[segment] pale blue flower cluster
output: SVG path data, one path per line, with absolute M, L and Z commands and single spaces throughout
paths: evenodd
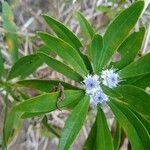
M 86 94 L 90 96 L 90 104 L 91 108 L 95 108 L 98 104 L 102 105 L 106 103 L 108 101 L 108 97 L 103 91 L 100 85 L 101 84 L 103 84 L 109 87 L 109 88 L 113 88 L 117 86 L 120 80 L 119 77 L 118 73 L 116 73 L 114 69 L 109 69 L 111 70 L 105 69 L 107 70 L 103 70 L 100 76 L 96 75 L 89 75 L 85 77 L 83 81 L 84 87 L 86 91 Z
M 102 84 L 103 84 L 109 87 L 110 88 L 118 87 L 117 86 L 120 80 L 119 77 L 118 72 L 117 74 L 115 69 L 108 69 L 110 70 L 107 69 L 105 70 L 103 70 L 101 74 Z

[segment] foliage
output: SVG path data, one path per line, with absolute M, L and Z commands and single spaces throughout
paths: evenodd
M 2 88 L 6 89 L 6 109 L 8 104 L 8 93 L 12 93 L 14 88 L 16 89 L 26 87 L 32 88 L 40 91 L 38 96 L 30 97 L 26 94 L 20 93 L 19 102 L 15 102 L 9 112 L 6 110 L 4 123 L 3 142 L 3 149 L 5 149 L 11 138 L 16 124 L 23 118 L 27 118 L 44 115 L 57 109 L 69 109 L 71 112 L 67 119 L 61 135 L 57 134 L 55 135 L 60 138 L 58 149 L 61 150 L 65 150 L 69 149 L 75 140 L 91 110 L 91 98 L 88 94 L 83 83 L 83 81 L 89 74 L 101 76 L 102 71 L 114 67 L 120 79 L 118 82 L 117 87 L 112 87 L 101 85 L 102 90 L 108 97 L 109 100 L 104 104 L 109 106 L 115 116 L 114 119 L 117 125 L 116 126 L 115 135 L 112 135 L 108 125 L 107 120 L 103 111 L 103 105 L 98 104 L 95 108 L 97 111 L 96 118 L 86 141 L 83 149 L 88 150 L 92 149 L 99 150 L 115 150 L 119 149 L 122 128 L 124 130 L 133 150 L 147 150 L 150 146 L 150 110 L 150 95 L 143 89 L 148 86 L 150 70 L 149 64 L 150 62 L 150 54 L 147 54 L 141 57 L 142 58 L 137 57 L 139 50 L 140 51 L 145 32 L 145 28 L 141 27 L 137 33 L 133 29 L 136 24 L 144 8 L 144 1 L 137 1 L 128 8 L 122 11 L 109 25 L 103 36 L 95 32 L 86 18 L 78 11 L 78 16 L 82 31 L 87 37 L 90 42 L 84 55 L 79 49 L 84 47 L 82 43 L 74 33 L 63 24 L 51 17 L 44 15 L 43 16 L 48 25 L 56 34 L 56 37 L 44 32 L 38 32 L 37 35 L 41 38 L 44 43 L 43 47 L 37 50 L 35 54 L 30 55 L 20 58 L 16 63 L 18 48 L 13 48 L 11 55 L 12 55 L 14 63 L 7 76 L 6 80 L 1 80 L 0 84 Z M 43 63 L 72 80 L 78 83 L 76 87 L 59 80 L 42 80 L 36 79 L 32 80 L 26 79 L 30 75 L 39 67 L 43 64 Z M 4 14 L 4 28 L 9 31 L 6 35 L 11 34 L 15 35 L 10 39 L 15 42 L 17 39 L 15 32 L 16 30 L 14 25 L 10 24 L 10 20 L 7 20 Z M 121 56 L 121 60 L 117 62 L 112 62 L 112 57 L 115 52 L 119 52 Z M 0 75 L 4 77 L 5 70 L 2 58 L 0 54 Z M 51 55 L 48 54 L 51 52 L 55 52 L 62 60 L 58 60 Z M 63 87 L 64 91 L 58 90 L 53 92 L 53 88 L 60 85 Z M 3 2 L 3 9 L 10 11 L 6 2 Z M 55 131 L 50 128 L 45 120 L 42 122 L 51 129 L 48 130 L 55 134 Z M 12 29 L 14 33 L 10 33 L 10 29 Z

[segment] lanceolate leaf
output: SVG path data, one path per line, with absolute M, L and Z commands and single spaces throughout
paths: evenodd
M 138 113 L 135 111 L 134 112 L 134 113 L 137 117 L 142 123 L 147 130 L 150 136 L 150 121 L 146 119 Z M 132 109 L 132 111 L 133 111 L 133 110 Z
M 101 60 L 99 59 L 100 57 L 100 51 L 102 51 L 103 45 L 103 40 L 101 36 L 97 34 L 95 35 L 94 36 L 94 37 L 91 43 L 89 50 L 89 56 L 92 62 L 93 66 L 94 73 L 99 74 L 99 65 L 98 65 Z
M 73 47 L 80 53 L 79 49 L 81 49 L 79 48 L 83 46 L 82 45 L 80 41 L 72 31 L 70 30 L 64 25 L 60 22 L 49 16 L 45 15 L 43 15 L 43 17 L 49 26 L 50 27 L 52 28 L 55 33 L 56 33 L 58 37 L 62 39 L 66 42 L 68 43 Z
M 92 127 L 87 139 L 84 145 L 84 146 L 83 150 L 92 150 L 90 149 L 95 150 L 96 146 L 96 140 L 95 142 L 96 138 L 97 128 L 96 129 L 97 126 L 96 119 Z
M 38 112 L 36 113 L 32 112 L 34 113 L 31 112 L 27 113 L 29 112 L 22 113 L 21 118 L 22 119 L 31 118 L 37 116 L 45 115 L 47 112 L 48 111 L 44 112 Z
M 77 14 L 80 26 L 80 27 L 82 31 L 84 35 L 85 33 L 85 36 L 90 37 L 92 39 L 95 33 L 95 32 L 88 21 L 86 19 L 79 11 Z
M 115 132 L 115 133 L 113 141 L 114 146 L 114 150 L 119 150 L 120 143 L 121 139 L 121 127 L 119 123 L 117 122 L 116 121 Z
M 107 87 L 108 86 L 103 85 L 101 86 L 105 94 L 111 97 L 114 97 L 117 98 L 115 97 L 120 98 L 123 96 L 115 90 L 115 89 Z
M 120 86 L 116 88 L 116 91 L 122 95 L 122 98 L 119 98 L 121 101 L 127 103 L 131 108 L 140 113 L 146 117 L 149 117 L 150 120 L 149 113 L 150 115 L 150 95 L 148 94 L 143 90 L 139 88 L 129 85 L 123 85 L 125 86 Z
M 71 45 L 74 49 L 76 49 L 79 54 L 84 61 L 86 66 L 87 66 L 88 70 L 92 70 L 91 69 L 90 63 L 86 55 L 82 54 L 82 52 L 80 50 L 81 46 L 82 48 L 83 46 L 77 36 L 70 30 L 64 25 L 60 22 L 51 17 L 47 16 L 48 15 L 43 15 L 44 18 L 47 23 L 53 30 L 59 38 L 60 38 L 64 41 Z M 40 51 L 47 52 L 45 48 L 41 48 L 43 49 L 40 49 Z
M 83 76 L 87 75 L 88 73 L 88 72 L 85 65 L 83 60 L 80 56 L 78 52 L 70 45 L 64 41 L 60 39 L 50 35 L 46 33 L 39 32 L 38 34 L 48 47 L 54 51 L 69 64 L 76 70 L 74 71 L 76 71 Z
M 7 2 L 3 2 L 2 5 L 2 10 L 3 14 L 2 12 L 3 22 L 3 27 L 6 31 L 5 38 L 6 36 L 6 42 L 8 46 L 9 51 L 11 55 L 12 61 L 15 62 L 18 58 L 18 45 L 19 47 L 18 38 L 16 32 L 17 28 L 16 30 L 16 26 L 13 20 L 13 14 L 10 7 L 9 6 Z
M 8 142 L 12 135 L 14 130 L 16 124 L 17 125 L 18 124 L 20 119 L 19 119 L 21 115 L 21 113 L 17 112 L 18 113 L 11 111 L 7 114 L 9 115 L 7 116 L 4 128 L 4 132 L 5 136 L 4 134 L 5 140 L 7 142 Z
M 105 117 L 104 113 L 100 107 L 98 107 L 98 109 L 96 121 L 97 126 L 96 139 L 96 150 L 101 150 L 99 149 L 106 150 L 113 150 L 113 144 L 111 134 L 108 127 L 107 121 Z
M 62 135 L 60 139 L 60 141 L 58 149 L 61 150 L 68 150 L 78 134 L 80 130 L 81 129 L 84 122 L 85 121 L 89 106 L 89 97 L 87 96 L 85 96 L 78 104 L 71 113 L 68 118 L 65 124 L 65 125 Z
M 53 51 L 48 47 L 45 45 L 44 45 L 42 46 L 38 49 L 37 48 L 37 52 L 41 52 L 47 54 L 47 55 L 51 52 Z
M 150 73 L 142 76 L 139 76 L 141 77 L 136 80 L 137 81 L 132 82 L 132 85 L 145 89 L 145 88 L 150 86 Z M 134 78 L 135 78 L 135 77 L 134 76 Z
M 32 54 L 34 55 L 30 55 L 23 57 L 16 62 L 11 69 L 8 76 L 8 80 L 12 79 L 19 76 L 22 78 L 24 78 L 34 72 L 37 68 L 43 64 L 43 62 L 37 54 Z
M 132 148 L 134 150 L 145 150 L 149 148 L 150 146 L 150 137 L 146 129 L 141 122 L 136 116 L 125 104 L 121 104 L 121 103 L 111 99 L 111 101 L 109 101 L 109 105 L 111 108 L 117 119 L 120 124 L 124 129 L 130 142 L 131 142 Z
M 54 91 L 56 87 L 59 86 L 60 83 L 64 88 L 65 90 L 70 89 L 78 89 L 80 88 L 71 85 L 62 81 L 56 80 L 40 80 L 34 79 L 32 80 L 23 80 L 16 83 L 20 86 L 22 86 L 35 89 L 45 92 L 49 93 L 53 91 L 53 89 Z
M 127 78 L 119 83 L 122 85 L 133 85 L 141 88 L 144 89 L 150 85 L 149 82 L 150 84 L 150 73 L 149 73 L 147 74 L 146 74 L 139 76 L 128 78 Z
M 84 146 L 84 150 L 98 150 L 102 149 L 103 150 L 112 150 L 114 149 L 113 146 L 111 134 L 108 127 L 107 121 L 105 117 L 104 113 L 100 107 L 98 107 L 98 109 L 97 116 L 95 122 L 92 127 L 87 140 L 86 141 Z
M 45 94 L 35 97 L 34 97 L 23 102 L 19 103 L 15 106 L 14 106 L 13 110 L 16 111 L 32 113 L 35 113 L 50 112 L 58 108 L 59 107 L 60 108 L 65 107 L 76 101 L 78 101 L 84 96 L 84 92 L 81 90 L 67 90 L 63 93 L 64 95 L 64 99 L 58 103 L 58 107 L 57 107 L 57 103 L 58 99 L 61 95 L 60 96 L 60 92 L 49 93 Z
M 106 64 L 107 64 L 114 52 L 125 39 L 128 35 L 129 33 L 136 23 L 142 11 L 144 6 L 144 2 L 142 1 L 137 1 L 128 8 L 121 13 L 109 26 L 105 33 L 103 37 L 104 41 L 104 46 L 102 51 L 101 52 L 100 56 L 102 57 L 98 58 L 101 60 L 99 66 L 100 64 L 100 69 L 101 71 Z
M 121 78 L 129 78 L 139 76 L 150 73 L 150 68 L 149 63 L 150 65 L 150 53 L 147 54 L 141 58 L 127 66 L 121 70 L 119 72 L 119 76 L 120 74 Z
M 121 69 L 129 64 L 133 61 L 136 56 L 142 45 L 143 40 L 145 33 L 145 28 L 143 27 L 142 26 L 139 30 L 139 32 L 135 32 L 130 35 L 120 46 L 117 51 L 121 54 L 121 60 L 118 62 L 112 65 L 116 68 Z
M 83 80 L 81 75 L 80 75 L 72 69 L 63 63 L 59 61 L 58 61 L 55 59 L 43 53 L 38 53 L 38 54 L 41 58 L 43 61 L 44 62 L 49 66 L 58 72 L 62 73 L 64 75 L 69 78 L 78 82 L 82 81 Z

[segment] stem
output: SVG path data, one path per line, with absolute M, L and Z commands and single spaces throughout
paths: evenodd
M 8 89 L 6 89 L 6 93 L 4 101 L 5 102 L 4 115 L 3 128 L 3 137 L 2 141 L 3 139 L 2 144 L 2 150 L 7 150 L 7 148 L 5 136 L 5 125 L 7 117 L 8 111 Z
M 45 116 L 42 121 L 43 124 L 48 130 L 49 131 L 55 135 L 56 137 L 60 138 L 60 134 L 58 133 L 57 132 L 54 128 L 47 123 L 47 117 Z

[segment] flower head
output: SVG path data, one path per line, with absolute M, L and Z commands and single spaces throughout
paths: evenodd
M 111 88 L 116 87 L 118 84 L 120 80 L 118 73 L 116 73 L 114 69 L 105 69 L 107 70 L 103 70 L 101 74 L 102 83 L 107 86 Z
M 96 92 L 90 96 L 90 103 L 95 103 L 95 105 L 101 104 L 99 105 L 103 104 L 108 100 L 108 96 L 101 90 L 100 90 Z
M 86 93 L 89 94 L 91 94 L 96 91 L 99 87 L 100 82 L 99 82 L 98 78 L 99 80 L 99 76 L 97 75 L 92 75 L 94 76 L 90 75 L 87 75 L 89 76 L 85 77 L 83 81 L 85 89 L 86 89 Z

